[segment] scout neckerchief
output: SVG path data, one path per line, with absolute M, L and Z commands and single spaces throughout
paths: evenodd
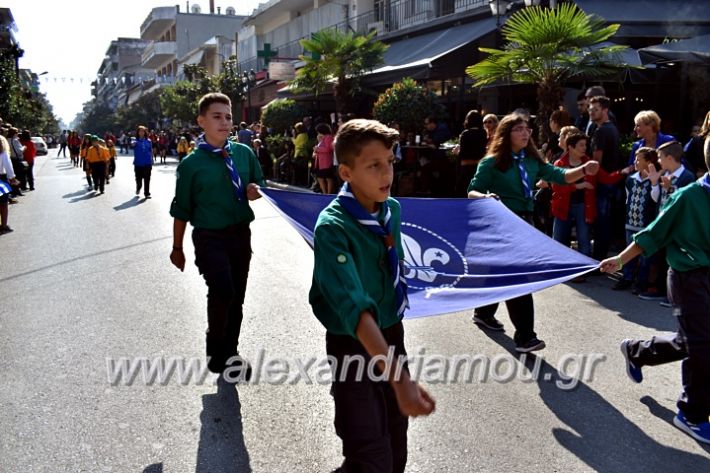
M 513 158 L 517 163 L 519 168 L 521 180 L 524 189 L 525 199 L 532 199 L 532 190 L 529 183 L 527 171 L 525 167 L 524 161 L 525 157 L 525 150 L 522 148 L 518 154 L 512 153 Z
M 352 218 L 374 234 L 381 237 L 386 248 L 397 304 L 397 313 L 399 317 L 403 316 L 405 309 L 409 307 L 407 295 L 407 285 L 403 273 L 403 265 L 399 259 L 395 243 L 391 233 L 391 212 L 386 201 L 381 203 L 384 209 L 384 223 L 382 224 L 376 219 L 359 203 L 351 192 L 349 184 L 346 182 L 341 189 L 337 197 L 338 201 Z
M 227 139 L 223 147 L 214 147 L 205 140 L 204 133 L 198 137 L 197 147 L 206 151 L 220 155 L 223 158 L 230 175 L 231 181 L 233 185 L 237 199 L 240 201 L 244 198 L 243 186 L 237 169 L 233 162 L 231 152 L 230 141 Z
M 710 173 L 705 173 L 705 175 L 701 177 L 698 181 L 704 190 L 709 194 L 710 194 Z

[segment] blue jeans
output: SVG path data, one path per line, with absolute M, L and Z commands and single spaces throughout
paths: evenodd
M 595 237 L 594 252 L 594 258 L 601 261 L 607 257 L 611 242 L 612 226 L 612 219 L 611 210 L 616 190 L 616 186 L 612 185 L 598 184 L 596 189 L 597 207 L 597 217 L 594 226 Z
M 634 281 L 634 273 L 636 273 L 636 281 L 637 285 L 644 289 L 648 286 L 650 269 L 655 260 L 654 256 L 647 257 L 640 255 L 627 263 L 623 268 L 624 280 L 630 281 Z M 627 244 L 633 243 L 633 235 L 638 232 L 626 229 L 626 238 Z
M 553 229 L 553 238 L 559 242 L 566 246 L 570 246 L 571 231 L 574 224 L 576 229 L 578 244 L 578 251 L 587 256 L 591 256 L 591 247 L 590 226 L 585 219 L 585 203 L 570 204 L 570 206 L 567 220 L 562 220 L 558 218 L 554 218 Z

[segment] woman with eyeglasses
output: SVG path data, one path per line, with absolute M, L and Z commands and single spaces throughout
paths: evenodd
M 532 225 L 534 183 L 541 179 L 556 184 L 567 184 L 575 182 L 587 175 L 595 175 L 599 169 L 599 163 L 595 161 L 588 161 L 582 165 L 569 169 L 558 168 L 544 161 L 533 141 L 528 122 L 523 115 L 515 113 L 506 116 L 500 121 L 486 157 L 480 161 L 475 175 L 468 188 L 468 198 L 493 198 L 501 201 L 507 208 Z M 545 344 L 534 331 L 534 308 L 532 295 L 528 294 L 506 301 L 506 305 L 512 322 L 516 330 L 514 336 L 517 352 L 525 353 L 543 349 Z M 474 313 L 473 320 L 478 326 L 495 331 L 504 331 L 503 325 L 495 318 L 498 303 L 477 308 Z

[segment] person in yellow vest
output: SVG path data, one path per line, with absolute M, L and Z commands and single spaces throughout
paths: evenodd
M 95 135 L 91 135 L 91 146 L 86 153 L 86 160 L 89 164 L 94 185 L 94 190 L 104 194 L 104 187 L 106 179 L 107 167 L 109 160 L 109 154 L 108 150 L 100 145 L 99 137 Z
M 116 164 L 116 160 L 117 156 L 115 147 L 113 142 L 110 138 L 106 143 L 107 147 L 106 148 L 109 156 L 109 160 L 107 169 L 106 180 L 106 184 L 109 184 L 109 178 L 115 177 Z
M 90 191 L 92 187 L 91 171 L 87 162 L 86 159 L 86 155 L 88 150 L 91 146 L 91 134 L 85 134 L 81 143 L 79 157 L 80 155 L 81 166 L 86 174 L 87 183 L 89 187 Z

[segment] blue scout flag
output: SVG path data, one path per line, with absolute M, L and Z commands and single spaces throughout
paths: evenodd
M 572 279 L 598 267 L 598 262 L 558 243 L 532 227 L 494 199 L 441 199 L 397 198 L 401 205 L 401 238 L 405 256 L 404 269 L 408 290 L 410 308 L 405 314 L 406 318 L 428 316 L 462 311 L 532 293 Z M 309 245 L 313 247 L 313 231 L 319 214 L 336 196 L 287 191 L 261 187 L 261 193 L 303 237 Z
M 7 183 L 1 180 L 0 181 L 0 196 L 2 196 L 8 194 L 12 192 L 12 190 L 11 186 Z

